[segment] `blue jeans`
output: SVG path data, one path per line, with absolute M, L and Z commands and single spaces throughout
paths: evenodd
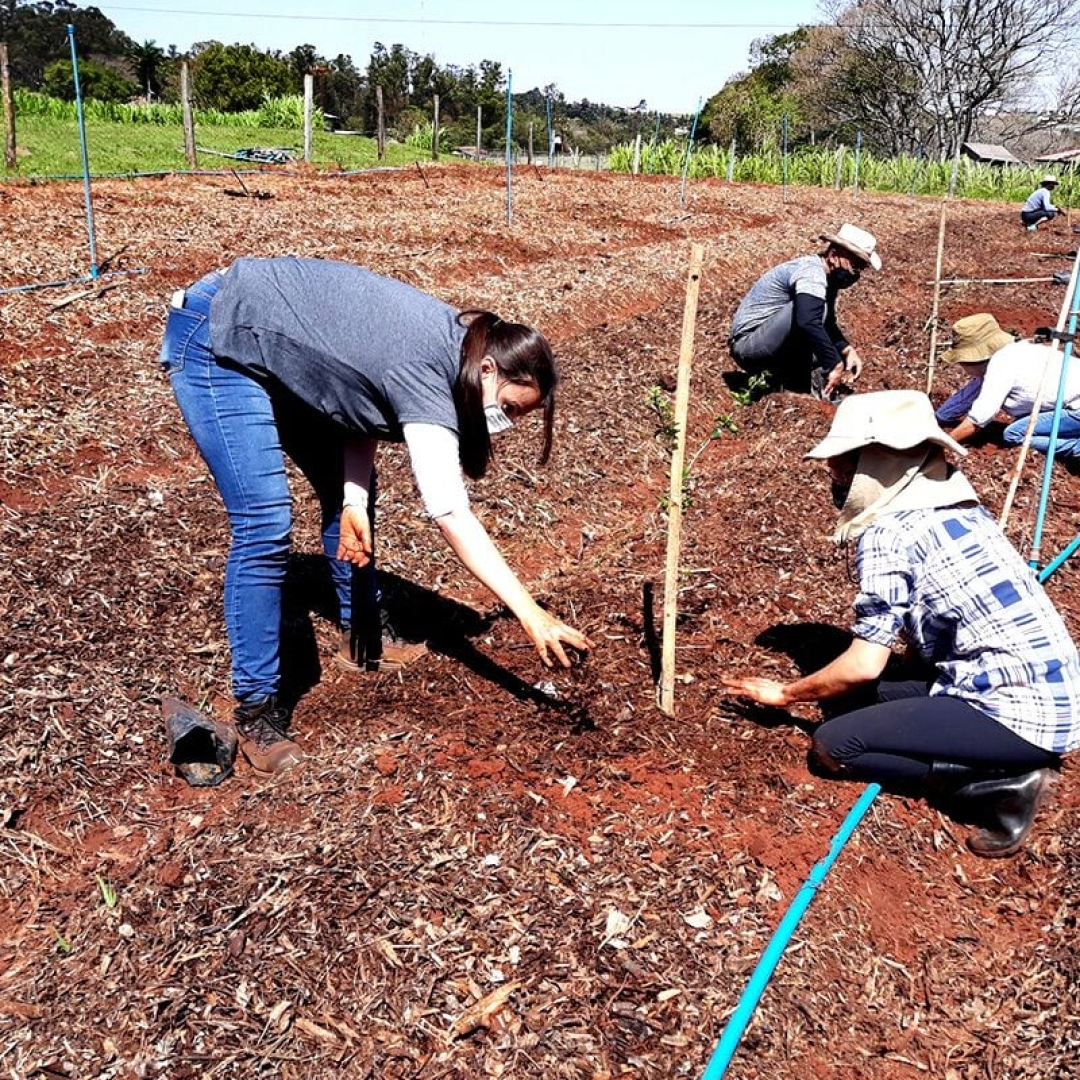
M 233 695 L 241 702 L 260 699 L 280 690 L 280 645 L 282 594 L 291 539 L 292 515 L 285 465 L 287 451 L 314 486 L 322 508 L 322 538 L 337 596 L 341 625 L 350 626 L 355 602 L 374 599 L 375 581 L 374 564 L 363 574 L 336 558 L 342 498 L 344 432 L 282 389 L 260 381 L 226 359 L 216 357 L 210 348 L 209 307 L 222 276 L 212 272 L 187 290 L 183 308 L 170 307 L 160 359 L 190 432 L 216 483 L 230 521 L 231 545 L 226 564 L 224 610 L 231 650 Z
M 1063 410 L 1060 417 L 1055 450 L 1055 457 L 1080 457 L 1080 410 Z M 1053 410 L 1041 411 L 1035 424 L 1033 435 L 1030 445 L 1035 449 L 1047 454 L 1049 447 L 1049 439 L 1053 418 Z M 1030 418 L 1025 416 L 1008 425 L 1003 434 L 1004 441 L 1012 446 L 1022 444 Z

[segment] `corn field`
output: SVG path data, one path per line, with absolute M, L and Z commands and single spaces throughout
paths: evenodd
M 304 101 L 301 95 L 288 95 L 277 97 L 267 97 L 259 109 L 239 112 L 226 112 L 214 109 L 194 109 L 194 123 L 201 127 L 289 128 L 302 129 L 304 121 Z M 164 126 L 178 126 L 182 124 L 182 106 L 178 103 L 127 104 L 88 99 L 83 102 L 84 119 L 89 123 L 113 123 Z M 76 103 L 16 87 L 14 92 L 16 116 L 22 119 L 37 118 L 75 122 L 77 118 Z M 324 121 L 322 110 L 314 109 L 312 124 L 321 127 Z
M 857 158 L 853 147 L 807 147 L 789 153 L 786 160 L 779 148 L 733 158 L 730 149 L 707 144 L 691 151 L 688 174 L 692 178 L 716 178 L 744 182 L 842 188 L 855 188 L 868 191 L 917 195 L 942 195 L 948 192 L 953 169 L 952 161 L 930 161 L 914 157 L 878 158 L 864 151 Z M 956 196 L 969 198 L 1021 202 L 1037 187 L 1047 168 L 1023 166 L 999 167 L 962 158 L 958 165 Z M 648 174 L 679 175 L 686 166 L 686 144 L 669 141 L 641 147 L 639 171 Z M 1057 205 L 1073 205 L 1075 195 L 1080 191 L 1074 167 L 1057 171 L 1060 183 L 1052 198 Z M 612 148 L 609 167 L 614 172 L 632 172 L 635 146 L 628 144 Z

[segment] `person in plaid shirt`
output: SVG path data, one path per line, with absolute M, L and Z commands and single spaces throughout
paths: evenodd
M 825 721 L 814 733 L 812 759 L 829 774 L 879 783 L 894 790 L 923 793 L 958 818 L 977 824 L 967 843 L 975 855 L 1004 858 L 1020 850 L 1062 755 L 1080 746 L 1080 657 L 1063 621 L 1036 578 L 982 506 L 963 474 L 945 462 L 945 448 L 964 455 L 965 450 L 938 427 L 928 397 L 916 391 L 884 391 L 847 398 L 839 407 L 827 437 L 806 456 L 827 461 L 839 517 L 833 540 L 841 544 L 856 543 L 857 595 L 852 643 L 844 653 L 820 670 L 789 684 L 758 677 L 722 679 L 729 691 L 762 704 L 778 706 L 834 698 L 876 682 L 878 703 Z M 902 643 L 921 666 L 919 679 L 882 681 L 892 650 Z

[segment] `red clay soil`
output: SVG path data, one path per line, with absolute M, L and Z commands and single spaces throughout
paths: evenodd
M 763 268 L 816 247 L 818 235 L 848 219 L 877 233 L 886 267 L 843 297 L 842 319 L 867 362 L 859 390 L 925 386 L 939 202 L 693 182 L 680 204 L 678 181 L 518 169 L 509 227 L 501 171 L 446 167 L 349 177 L 260 176 L 268 200 L 228 197 L 229 177 L 96 182 L 96 235 L 104 267 L 141 273 L 104 279 L 101 294 L 72 299 L 85 284 L 0 297 L 0 525 L 5 543 L 0 598 L 6 641 L 0 653 L 0 1073 L 14 1077 L 666 1078 L 699 1076 L 771 933 L 861 789 L 813 777 L 804 758 L 817 709 L 753 710 L 718 693 L 722 673 L 809 671 L 844 648 L 854 589 L 844 556 L 827 541 L 834 515 L 820 470 L 801 456 L 828 426 L 828 407 L 782 392 L 742 405 L 729 388 L 726 331 L 738 300 Z M 554 343 L 564 374 L 553 463 L 539 470 L 535 423 L 500 439 L 498 466 L 472 489 L 477 511 L 533 593 L 596 641 L 594 653 L 570 672 L 544 670 L 511 616 L 467 576 L 424 519 L 401 451 L 381 453 L 381 560 L 396 618 L 430 643 L 431 654 L 404 674 L 352 677 L 334 667 L 332 609 L 311 494 L 296 480 L 297 525 L 287 598 L 286 651 L 306 765 L 270 782 L 244 766 L 219 789 L 190 789 L 169 766 L 159 701 L 174 694 L 228 716 L 228 655 L 220 603 L 227 522 L 156 363 L 168 294 L 236 256 L 288 253 L 356 261 L 464 306 L 482 306 L 541 327 Z M 1074 770 L 1067 767 L 1024 852 L 999 864 L 970 857 L 961 828 L 917 800 L 880 796 L 798 928 L 728 1072 L 736 1079 L 1045 1080 L 1076 1075 L 1078 804 Z M 655 708 L 655 670 L 663 595 L 669 450 L 653 400 L 673 400 L 690 241 L 706 244 L 688 428 L 690 464 L 678 601 L 676 718 Z M 2 187 L 1 287 L 79 277 L 89 269 L 79 185 Z M 956 201 L 949 206 L 944 277 L 1026 278 L 1068 269 L 1076 240 L 1065 222 L 1028 235 L 1011 206 Z M 984 308 L 1018 331 L 1055 322 L 1065 289 L 1050 283 L 943 289 L 939 325 Z M 1055 464 L 1041 559 L 1060 551 L 1077 530 L 1080 481 Z M 972 450 L 964 467 L 993 513 L 1003 506 L 1016 453 L 989 442 Z M 1007 531 L 1027 556 L 1042 476 L 1042 458 L 1025 469 Z M 1047 587 L 1079 634 L 1074 564 L 1067 562 Z M 943 368 L 933 380 L 935 401 L 960 385 L 960 372 Z

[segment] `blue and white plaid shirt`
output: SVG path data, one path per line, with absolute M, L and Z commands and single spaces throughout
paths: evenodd
M 1047 751 L 1062 753 L 1080 746 L 1080 656 L 1060 616 L 1030 569 L 982 507 L 902 511 L 877 518 L 858 539 L 857 561 L 860 592 L 855 602 L 856 622 L 852 632 L 858 637 L 891 648 L 902 635 L 938 673 L 930 693 L 958 696 L 1031 743 Z

